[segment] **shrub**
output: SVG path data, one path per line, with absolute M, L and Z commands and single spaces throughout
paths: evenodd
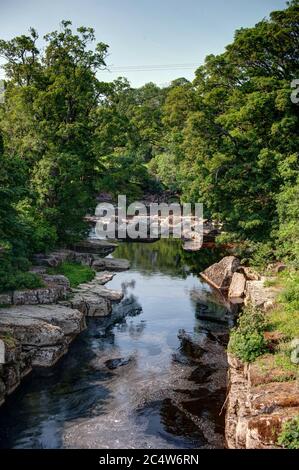
M 0 274 L 0 292 L 19 289 L 31 289 L 41 287 L 44 285 L 40 277 L 32 273 L 25 271 L 29 268 L 30 264 L 26 258 L 19 258 L 1 257 Z
M 261 311 L 252 307 L 246 307 L 240 315 L 237 327 L 232 330 L 228 348 L 230 352 L 244 362 L 253 362 L 258 357 L 265 353 L 267 350 L 266 342 L 264 338 L 264 332 L 266 327 L 266 323 L 264 315 Z
M 280 434 L 278 438 L 278 444 L 283 447 L 287 449 L 299 449 L 299 416 L 285 423 Z

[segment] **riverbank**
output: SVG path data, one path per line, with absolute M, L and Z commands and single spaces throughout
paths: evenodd
M 226 292 L 230 300 L 240 305 L 241 311 L 237 327 L 231 332 L 228 350 L 229 377 L 226 404 L 226 418 L 225 431 L 227 446 L 234 449 L 271 449 L 292 446 L 297 449 L 299 445 L 296 435 L 296 424 L 299 414 L 299 384 L 298 355 L 299 319 L 298 296 L 298 274 L 280 263 L 270 266 L 266 275 L 262 276 L 252 269 L 242 266 L 236 257 L 227 257 L 206 270 L 202 276 L 215 287 Z M 293 423 L 294 432 L 286 434 L 285 429 Z
M 36 367 L 53 367 L 62 356 L 66 354 L 71 343 L 86 327 L 86 317 L 110 317 L 112 322 L 112 305 L 122 300 L 123 292 L 107 289 L 104 285 L 112 279 L 116 272 L 129 268 L 129 263 L 125 260 L 101 258 L 115 249 L 117 245 L 102 241 L 87 241 L 76 246 L 74 250 L 59 250 L 48 255 L 36 255 L 34 259 L 36 264 L 30 271 L 40 278 L 43 287 L 35 289 L 29 289 L 0 293 L 0 338 L 4 347 L 4 363 L 0 365 L 0 406 L 4 403 L 5 399 L 18 388 L 24 378 Z M 67 269 L 69 278 L 59 273 L 64 265 Z M 81 284 L 77 285 L 76 280 L 80 280 Z
M 220 296 L 193 272 L 193 264 L 206 266 L 219 257 L 217 253 L 186 254 L 182 249 L 181 240 L 160 240 L 154 244 L 121 242 L 112 256 L 130 260 L 131 270 L 118 272 L 106 286 L 111 290 L 124 292 L 124 299 L 113 307 L 115 322 L 111 325 L 111 317 L 86 317 L 87 327 L 71 344 L 68 352 L 51 368 L 37 368 L 25 378 L 20 387 L 8 398 L 0 410 L 0 448 L 77 448 L 155 448 L 172 449 L 195 448 L 224 448 L 224 414 L 221 410 L 226 395 L 227 365 L 225 349 L 232 318 Z

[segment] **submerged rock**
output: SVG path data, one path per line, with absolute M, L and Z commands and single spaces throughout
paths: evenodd
M 127 357 L 129 358 L 118 358 L 110 359 L 105 362 L 105 365 L 108 369 L 113 370 L 118 368 L 129 364 L 134 359 L 131 357 Z

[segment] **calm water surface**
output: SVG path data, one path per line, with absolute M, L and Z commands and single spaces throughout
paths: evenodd
M 133 266 L 130 271 L 120 273 L 106 286 L 116 289 L 124 289 L 125 299 L 121 305 L 115 307 L 115 311 L 120 313 L 127 312 L 125 318 L 110 326 L 101 319 L 88 319 L 88 329 L 79 336 L 71 346 L 68 354 L 54 368 L 38 370 L 28 377 L 0 410 L 0 448 L 187 448 L 224 447 L 223 431 L 224 419 L 221 409 L 225 398 L 226 374 L 227 370 L 225 347 L 230 316 L 213 291 L 194 274 L 194 267 L 199 270 L 211 262 L 204 251 L 193 256 L 183 253 L 179 240 L 162 240 L 153 244 L 122 243 L 112 256 L 129 258 Z

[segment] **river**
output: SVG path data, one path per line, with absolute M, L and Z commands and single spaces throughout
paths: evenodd
M 0 410 L 0 448 L 176 448 L 224 448 L 224 414 L 222 408 L 226 394 L 226 379 L 227 367 L 225 350 L 231 316 L 210 287 L 199 279 L 195 273 L 210 263 L 212 255 L 204 250 L 194 255 L 183 253 L 179 240 L 161 240 L 153 244 L 141 243 L 123 243 L 115 250 L 114 257 L 130 259 L 132 266 L 130 270 L 116 275 L 107 287 L 125 290 L 125 300 L 115 309 L 127 309 L 128 316 L 109 327 L 102 319 L 88 319 L 88 328 L 73 342 L 67 355 L 53 368 L 35 370 L 9 398 Z

